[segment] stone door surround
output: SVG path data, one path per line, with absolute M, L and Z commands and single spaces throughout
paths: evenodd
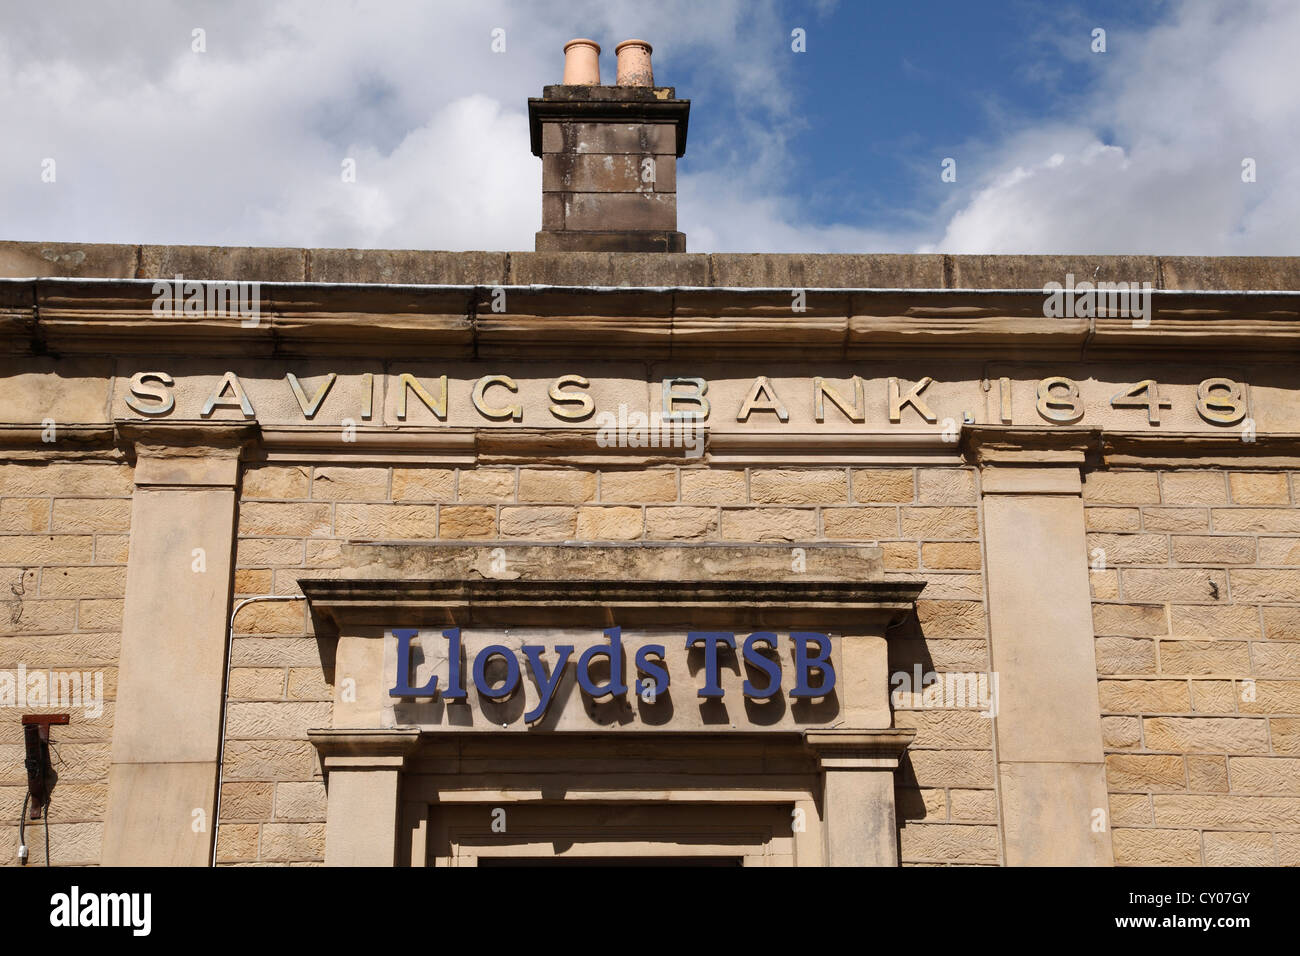
M 763 805 L 797 817 L 792 853 L 749 853 L 745 858 L 805 864 L 897 865 L 894 771 L 914 732 L 892 728 L 885 633 L 912 611 L 925 582 L 884 581 L 879 548 L 830 545 L 432 545 L 353 542 L 345 550 L 345 567 L 326 577 L 300 580 L 321 639 L 336 641 L 333 726 L 309 732 L 324 764 L 328 792 L 326 864 L 424 865 L 431 832 L 449 824 L 429 810 L 494 800 L 537 807 L 556 800 L 555 781 L 566 790 L 558 799 L 603 804 Z M 805 725 L 712 724 L 696 715 L 694 687 L 677 688 L 679 713 L 665 726 L 583 727 L 581 712 L 555 725 L 500 729 L 480 719 L 466 726 L 414 715 L 388 697 L 395 671 L 395 628 L 428 628 L 431 646 L 443 628 L 544 630 L 615 626 L 651 634 L 694 630 L 826 632 L 832 636 L 836 681 L 833 705 L 805 713 Z M 645 758 L 611 759 L 605 773 L 566 770 L 575 745 L 592 754 L 642 752 Z M 645 781 L 658 754 L 673 754 L 675 770 Z M 340 691 L 342 673 L 355 682 L 346 698 Z M 551 788 L 543 795 L 536 784 L 543 773 Z M 778 756 L 789 773 L 772 773 Z M 526 761 L 508 756 L 524 746 Z

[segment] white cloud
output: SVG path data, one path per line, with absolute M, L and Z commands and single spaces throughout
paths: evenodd
M 949 252 L 1028 253 L 1300 254 L 1300 236 L 1295 227 L 1300 208 L 1300 66 L 1294 47 L 1300 36 L 1300 5 L 1284 0 L 1190 4 L 1176 7 L 1172 19 L 1143 35 L 1109 37 L 1104 82 L 1080 105 L 1078 117 L 1040 124 L 1015 132 L 978 159 L 990 171 L 955 210 L 949 210 L 940 240 L 921 247 Z M 1241 162 L 1248 156 L 1258 161 L 1258 181 L 1243 184 Z M 1114 129 L 1116 143 L 1103 143 L 1095 130 Z
M 1146 35 L 1109 34 L 1103 82 L 1061 118 L 1000 130 L 958 153 L 963 182 L 939 208 L 905 210 L 908 229 L 876 229 L 869 223 L 816 224 L 793 195 L 791 145 L 800 128 L 784 43 L 790 29 L 773 2 L 588 0 L 548 9 L 520 0 L 481 0 L 472 4 L 322 0 L 204 3 L 49 0 L 10 11 L 0 42 L 0 90 L 7 147 L 0 154 L 0 194 L 5 239 L 434 248 L 530 248 L 540 221 L 540 162 L 529 153 L 525 99 L 560 77 L 563 41 L 586 34 L 602 42 L 604 80 L 613 81 L 615 43 L 636 35 L 654 42 L 657 80 L 672 85 L 690 62 L 695 109 L 735 116 L 724 137 L 705 143 L 697 123 L 680 177 L 680 224 L 693 251 L 856 251 L 1296 253 L 1300 187 L 1300 70 L 1292 47 L 1300 32 L 1300 6 L 1283 0 L 1187 4 Z M 1240 183 L 1240 161 L 1247 155 L 1258 160 L 1258 183 Z M 506 29 L 507 53 L 490 52 L 491 29 Z M 57 184 L 40 182 L 41 160 L 57 161 Z M 339 173 L 344 158 L 356 159 L 357 183 L 344 183 Z M 190 51 L 193 28 L 206 30 L 207 53 Z M 821 2 L 806 18 L 824 15 L 833 4 Z

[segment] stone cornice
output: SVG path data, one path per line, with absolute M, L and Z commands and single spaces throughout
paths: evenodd
M 1103 431 L 1099 435 L 1099 454 L 1105 465 L 1112 467 L 1161 467 L 1281 469 L 1300 469 L 1300 433 L 1275 433 L 1253 436 L 1251 440 L 1244 440 L 1240 432 L 1231 434 L 1179 433 L 1153 434 Z
M 146 280 L 0 280 L 0 335 L 12 353 L 239 355 L 245 357 L 324 356 L 389 357 L 399 349 L 431 349 L 445 359 L 601 356 L 611 358 L 661 359 L 686 355 L 701 359 L 788 358 L 860 360 L 942 351 L 954 360 L 1017 356 L 1063 359 L 1135 359 L 1168 361 L 1209 352 L 1259 361 L 1289 361 L 1300 340 L 1300 293 L 1153 291 L 1149 325 L 1128 319 L 1044 318 L 1042 290 L 876 289 L 806 288 L 802 311 L 793 311 L 791 289 L 781 288 L 405 285 L 266 283 L 260 287 L 258 317 L 154 314 L 152 283 Z
M 419 625 L 476 627 L 556 625 L 608 627 L 688 625 L 695 629 L 730 626 L 815 628 L 863 633 L 880 633 L 911 611 L 926 582 L 897 581 L 683 580 L 419 580 L 403 578 L 305 578 L 298 581 L 314 612 L 342 629 Z
M 1240 430 L 1217 434 L 1198 432 L 1136 432 L 1061 426 L 1038 427 L 970 425 L 962 427 L 961 447 L 967 462 L 982 466 L 1037 466 L 1066 465 L 1074 467 L 1189 467 L 1193 468 L 1246 467 L 1253 469 L 1292 469 L 1300 467 L 1300 433 L 1273 433 L 1244 437 Z

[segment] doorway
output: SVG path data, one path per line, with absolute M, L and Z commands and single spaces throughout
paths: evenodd
M 437 804 L 429 806 L 428 866 L 789 866 L 795 864 L 793 822 L 796 818 L 791 805 L 749 804 L 558 802 L 499 802 L 495 803 Z

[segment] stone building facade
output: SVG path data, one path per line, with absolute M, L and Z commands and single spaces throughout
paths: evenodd
M 21 714 L 68 712 L 50 731 L 58 776 L 48 810 L 53 863 L 485 865 L 529 858 L 765 865 L 1295 864 L 1300 861 L 1300 412 L 1300 260 L 1157 257 L 723 255 L 660 251 L 681 238 L 662 191 L 642 206 L 618 163 L 584 163 L 584 144 L 681 156 L 686 109 L 674 95 L 557 89 L 534 103 L 535 149 L 549 159 L 542 251 L 517 253 L 217 248 L 0 243 L 0 601 L 0 830 L 0 860 L 14 865 L 27 778 Z M 1152 284 L 1131 310 L 1095 306 L 1075 279 Z M 610 191 L 623 220 L 581 238 Z M 45 851 L 28 822 L 32 863 Z

